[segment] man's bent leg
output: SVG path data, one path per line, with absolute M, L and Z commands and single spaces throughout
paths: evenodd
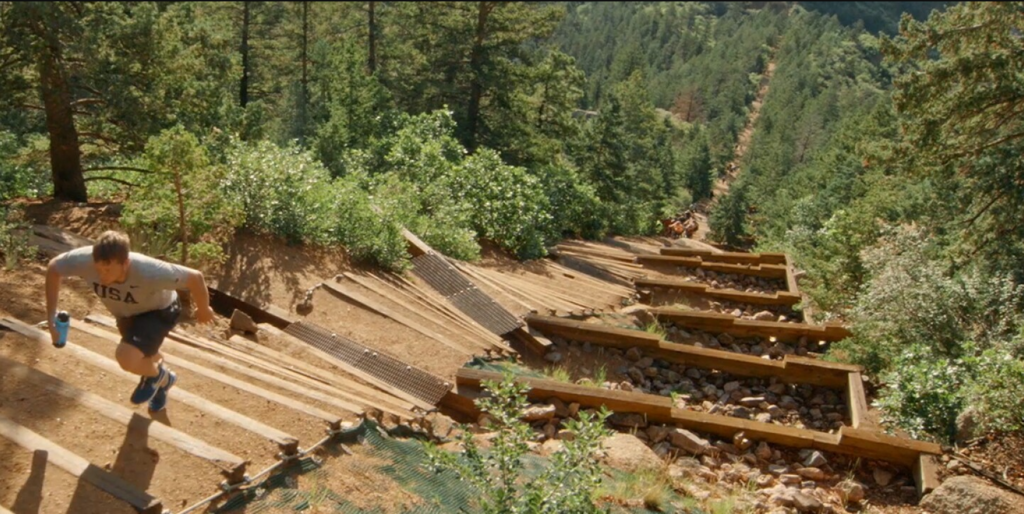
M 141 350 L 135 346 L 122 341 L 118 346 L 115 353 L 115 357 L 122 369 L 131 373 L 145 377 L 156 377 L 159 373 L 159 369 L 158 365 L 162 359 L 159 353 L 150 357 L 145 356 Z

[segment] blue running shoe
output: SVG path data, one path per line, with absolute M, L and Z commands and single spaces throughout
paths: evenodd
M 156 394 L 160 386 L 164 381 L 167 375 L 167 369 L 161 364 L 159 367 L 158 375 L 154 377 L 141 377 L 138 385 L 132 394 L 130 399 L 131 403 L 138 405 L 151 400 Z
M 159 388 L 155 395 L 149 403 L 149 410 L 153 412 L 159 412 L 166 408 L 168 395 L 169 390 L 175 385 L 177 379 L 176 375 L 173 371 L 167 370 L 167 380 L 165 385 Z

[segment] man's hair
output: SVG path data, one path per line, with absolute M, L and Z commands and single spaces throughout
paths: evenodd
M 111 230 L 103 233 L 100 237 L 98 241 L 93 247 L 93 262 L 114 262 L 123 263 L 127 261 L 130 250 L 130 241 L 127 234 Z

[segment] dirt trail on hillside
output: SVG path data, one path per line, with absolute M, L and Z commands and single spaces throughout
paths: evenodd
M 709 230 L 708 217 L 716 202 L 727 193 L 732 182 L 736 180 L 740 171 L 739 166 L 749 147 L 757 120 L 776 67 L 774 54 L 762 77 L 759 89 L 751 104 L 751 108 L 746 125 L 738 137 L 732 160 L 727 165 L 725 174 L 717 178 L 713 186 L 713 199 L 703 201 L 698 204 L 695 216 L 698 223 L 698 229 L 692 238 L 699 241 L 706 241 Z

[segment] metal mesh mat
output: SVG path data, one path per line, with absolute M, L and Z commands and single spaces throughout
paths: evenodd
M 367 454 L 376 463 L 356 466 L 370 470 L 391 480 L 405 491 L 417 497 L 415 505 L 397 512 L 404 514 L 462 514 L 479 512 L 473 500 L 479 493 L 451 472 L 435 473 L 429 470 L 423 443 L 415 439 L 402 440 L 381 435 L 377 423 L 365 421 L 358 426 L 340 436 L 342 442 L 361 445 L 352 447 L 353 451 Z M 211 514 L 270 514 L 304 512 L 356 514 L 376 514 L 385 512 L 383 507 L 362 508 L 329 488 L 316 485 L 326 482 L 330 473 L 351 473 L 355 469 L 345 468 L 344 456 L 328 457 L 338 461 L 322 465 L 310 458 L 303 458 L 292 468 L 285 472 L 273 475 L 212 510 Z M 703 514 L 701 510 L 684 506 L 683 499 L 667 490 L 661 512 Z M 537 478 L 549 464 L 545 458 L 527 454 L 524 458 L 524 475 L 529 479 Z M 612 490 L 617 482 L 629 480 L 626 474 L 611 469 L 604 480 Z M 653 512 L 642 508 L 630 508 L 612 504 L 603 504 L 614 514 Z M 302 475 L 304 483 L 314 483 L 313 487 L 298 483 L 293 476 L 297 474 Z
M 412 258 L 413 272 L 455 305 L 461 311 L 494 334 L 503 335 L 522 326 L 517 318 L 484 293 L 466 278 L 440 255 L 432 254 L 425 254 Z
M 440 378 L 425 371 L 407 364 L 382 352 L 363 346 L 351 340 L 316 325 L 304 322 L 295 322 L 286 327 L 285 332 L 310 345 L 330 355 L 363 371 L 389 385 L 434 405 L 451 389 L 451 384 L 447 384 Z

